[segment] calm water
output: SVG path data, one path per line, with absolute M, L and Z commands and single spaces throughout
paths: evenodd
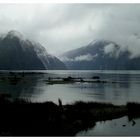
M 132 122 L 133 121 L 129 122 L 127 117 L 122 117 L 122 118 L 111 120 L 103 122 L 97 122 L 95 126 L 94 128 L 93 126 L 93 128 L 86 131 L 79 132 L 76 136 L 140 136 L 140 119 L 135 119 L 136 124 L 134 126 Z
M 129 101 L 133 101 L 140 102 L 140 93 L 139 95 L 140 87 L 140 71 L 40 71 L 45 73 L 43 74 L 25 74 L 19 82 L 15 84 L 8 82 L 1 82 L 0 87 L 0 94 L 11 94 L 13 98 L 26 98 L 33 101 L 37 101 L 41 102 L 48 101 L 52 101 L 56 103 L 58 102 L 58 98 L 62 99 L 63 104 L 72 103 L 79 100 L 86 101 L 87 101 L 110 102 L 114 104 L 125 104 Z M 86 79 L 90 78 L 94 76 L 100 76 L 100 79 L 110 81 L 107 83 L 84 83 L 62 84 L 55 84 L 53 85 L 47 84 L 46 80 L 50 77 L 68 77 L 66 76 L 78 77 L 82 77 Z M 0 78 L 7 77 L 8 77 L 7 74 L 0 73 Z M 113 81 L 113 82 L 116 81 L 117 83 L 109 83 Z M 21 75 L 17 75 L 17 77 L 21 77 Z
M 86 101 L 108 102 L 119 105 L 121 104 L 125 104 L 130 101 L 140 102 L 140 71 L 40 71 L 44 74 L 26 74 L 23 76 L 17 74 L 17 78 L 21 78 L 17 83 L 13 83 L 6 80 L 1 79 L 7 79 L 11 76 L 8 71 L 4 73 L 0 73 L 0 80 L 1 78 L 0 87 L 0 94 L 11 94 L 13 98 L 25 98 L 35 102 L 54 101 L 52 102 L 58 103 L 58 99 L 60 98 L 63 104 L 72 103 L 79 100 Z M 132 126 L 132 122 L 128 122 L 127 117 L 122 117 L 124 118 L 116 119 L 111 121 L 101 122 L 97 122 L 95 127 L 86 131 L 80 132 L 76 135 L 79 136 L 111 136 L 135 135 L 135 136 L 140 134 L 139 130 L 140 126 L 140 119 L 135 120 L 137 125 Z M 53 85 L 47 84 L 46 80 L 50 77 L 59 77 L 63 78 L 69 76 L 76 77 L 80 77 L 88 79 L 94 76 L 100 76 L 101 80 L 105 80 L 109 83 L 84 83 L 62 84 L 55 84 Z M 117 83 L 110 83 L 115 81 Z M 125 127 L 122 126 L 124 123 Z

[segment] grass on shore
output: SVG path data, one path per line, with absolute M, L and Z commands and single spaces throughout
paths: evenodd
M 127 105 L 117 106 L 110 104 L 105 103 L 87 102 L 76 102 L 73 104 L 66 105 L 62 105 L 62 101 L 60 99 L 59 101 L 59 105 L 57 105 L 52 102 L 37 103 L 33 103 L 29 101 L 23 100 L 18 99 L 14 101 L 9 100 L 10 97 L 1 96 L 0 99 L 0 135 L 3 136 L 73 136 L 80 131 L 83 130 L 93 127 L 97 121 L 102 121 L 109 120 L 125 116 L 127 115 L 130 119 L 132 119 L 136 117 L 140 117 L 140 104 L 136 103 L 128 103 Z

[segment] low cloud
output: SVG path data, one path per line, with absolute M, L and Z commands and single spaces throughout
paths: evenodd
M 82 55 L 75 57 L 75 61 L 90 61 L 94 59 L 98 56 L 97 54 L 93 56 L 90 54 L 85 54 L 87 55 Z
M 96 59 L 97 56 L 98 58 L 98 54 L 93 55 L 89 54 L 85 54 L 87 55 L 81 55 L 74 58 L 63 57 L 59 59 L 63 60 L 61 61 L 66 61 L 77 62 L 80 61 L 78 62 L 83 61 L 91 61 Z
M 110 44 L 105 46 L 104 49 L 104 53 L 110 56 L 111 57 L 113 57 L 118 58 L 121 51 L 120 48 L 115 45 L 116 44 L 111 43 Z
M 124 49 L 129 51 L 131 53 L 130 56 L 131 59 L 135 58 L 140 57 L 140 37 L 136 34 L 133 35 L 129 37 L 127 42 L 126 43 L 126 47 Z

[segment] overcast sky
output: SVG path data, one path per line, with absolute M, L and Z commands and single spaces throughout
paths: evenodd
M 6 32 L 13 29 L 18 31 L 22 33 L 26 37 L 41 43 L 47 50 L 50 53 L 57 55 L 66 51 L 73 49 L 78 48 L 87 44 L 94 40 L 98 40 L 102 39 L 114 41 L 122 46 L 122 49 L 129 48 L 135 56 L 139 55 L 140 53 L 140 4 L 18 4 L 0 4 L 0 33 Z

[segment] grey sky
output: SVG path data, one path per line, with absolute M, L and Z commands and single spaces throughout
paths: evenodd
M 57 55 L 66 51 L 83 46 L 89 43 L 94 40 L 98 40 L 103 39 L 114 41 L 122 46 L 122 50 L 128 48 L 132 53 L 132 57 L 138 56 L 140 53 L 140 4 L 0 4 L 0 33 L 6 32 L 13 29 L 17 30 L 26 36 L 26 37 L 41 43 L 47 50 L 50 53 Z

